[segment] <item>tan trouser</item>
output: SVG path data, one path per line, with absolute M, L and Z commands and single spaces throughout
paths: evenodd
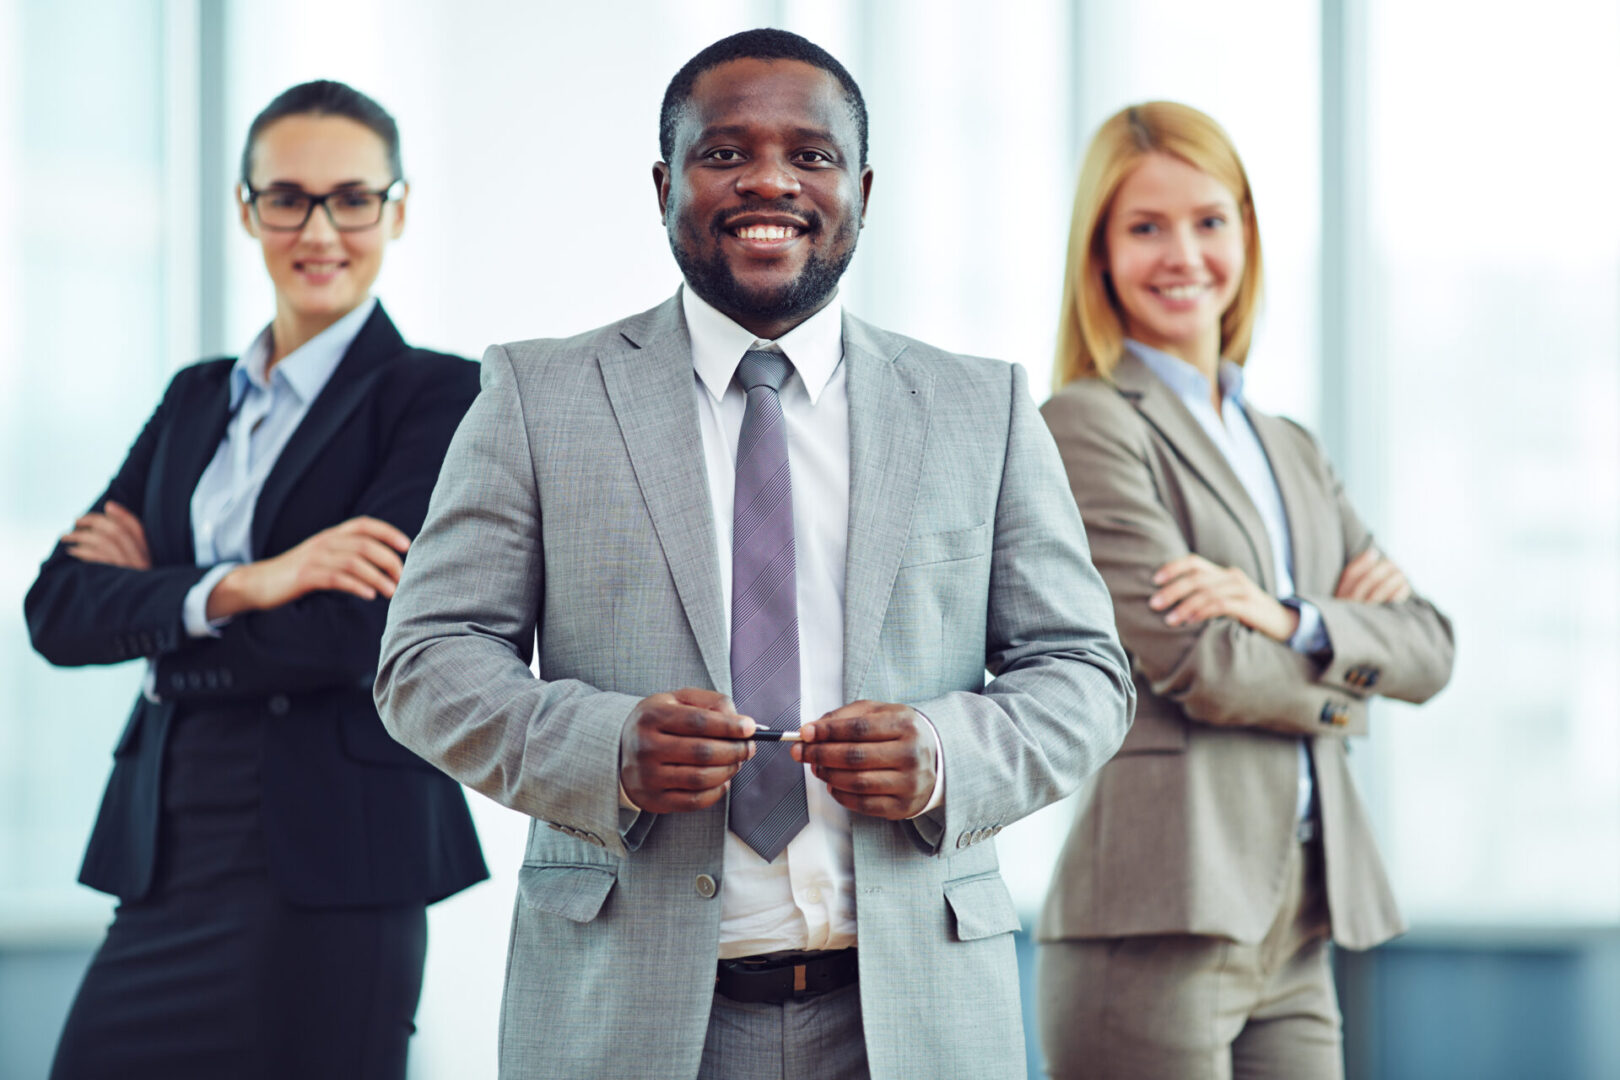
M 1320 844 L 1296 847 L 1288 869 L 1290 884 L 1275 922 L 1259 945 L 1245 945 L 1214 937 L 1175 935 L 1067 941 L 1041 946 L 1037 970 L 1038 1011 L 1042 1042 L 1051 1076 L 1057 1080 L 1342 1080 L 1341 1017 L 1331 976 L 1329 934 Z

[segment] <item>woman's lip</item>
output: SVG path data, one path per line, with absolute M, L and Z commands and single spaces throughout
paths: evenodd
M 294 262 L 294 271 L 312 282 L 323 283 L 330 281 L 349 265 L 346 261 L 314 264 L 300 262 Z

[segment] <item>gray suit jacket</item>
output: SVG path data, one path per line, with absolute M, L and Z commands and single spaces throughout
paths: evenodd
M 377 705 L 394 736 L 462 782 L 535 819 L 520 877 L 501 1027 L 502 1077 L 674 1077 L 696 1075 L 713 991 L 721 905 L 707 879 L 721 881 L 726 808 L 659 816 L 620 810 L 617 783 L 620 729 L 640 697 L 685 686 L 730 690 L 715 536 L 694 399 L 690 345 L 678 300 L 577 338 L 492 347 L 484 358 L 484 388 L 457 435 L 390 612 L 376 687 Z M 1128 669 L 1055 449 L 1017 367 L 944 353 L 845 317 L 844 340 L 850 407 L 851 466 L 844 679 L 847 696 L 914 704 L 934 722 L 949 772 L 944 806 L 913 823 L 854 816 L 852 825 L 863 1015 L 874 1077 L 1023 1076 L 1019 998 L 1011 934 L 1019 926 L 990 838 L 1003 826 L 1068 793 L 1119 747 L 1134 700 Z M 540 679 L 527 669 L 537 639 Z
M 1275 475 L 1292 536 L 1295 592 L 1319 608 L 1333 647 L 1326 665 L 1227 618 L 1170 628 L 1147 604 L 1156 568 L 1190 552 L 1241 571 L 1275 595 L 1274 562 L 1263 521 L 1225 458 L 1181 402 L 1140 360 L 1126 353 L 1109 381 L 1093 378 L 1071 382 L 1041 409 L 1058 442 L 1098 565 L 1111 589 L 1120 633 L 1132 657 L 1140 698 L 1135 724 L 1118 756 L 1087 783 L 1038 928 L 1041 940 L 1194 932 L 1257 944 L 1282 904 L 1287 856 L 1295 840 L 1299 736 L 1308 738 L 1322 823 L 1332 935 L 1341 946 L 1366 949 L 1404 929 L 1346 763 L 1346 736 L 1366 734 L 1366 699 L 1375 693 L 1419 703 L 1441 690 L 1451 673 L 1453 642 L 1448 620 L 1419 595 L 1397 604 L 1372 605 L 1335 599 L 1333 592 L 1345 564 L 1373 543 L 1316 442 L 1301 427 L 1246 408 Z

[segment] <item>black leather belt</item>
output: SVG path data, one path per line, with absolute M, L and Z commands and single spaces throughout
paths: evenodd
M 858 980 L 857 949 L 830 951 L 787 952 L 718 961 L 715 990 L 731 1000 L 744 1003 L 781 1003 L 788 1000 L 808 998 L 850 985 Z

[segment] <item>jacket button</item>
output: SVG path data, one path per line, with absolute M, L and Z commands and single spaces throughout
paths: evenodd
M 185 688 L 185 679 L 182 673 L 176 672 L 171 675 L 170 685 L 172 689 L 176 691 L 183 691 Z
M 220 672 L 220 683 L 222 687 L 229 688 L 232 683 L 232 675 L 230 669 L 222 669 Z
M 217 689 L 219 685 L 219 680 L 218 673 L 214 670 L 210 670 L 205 673 L 204 680 L 207 687 L 209 690 Z
M 286 716 L 290 710 L 290 704 L 289 700 L 285 695 L 277 694 L 270 698 L 268 704 L 269 711 L 274 715 L 279 716 Z
M 971 842 L 969 833 L 964 832 L 958 836 L 957 846 L 959 849 L 967 847 Z
M 714 878 L 707 874 L 699 874 L 695 880 L 695 889 L 698 895 L 705 899 L 713 898 L 718 890 Z

